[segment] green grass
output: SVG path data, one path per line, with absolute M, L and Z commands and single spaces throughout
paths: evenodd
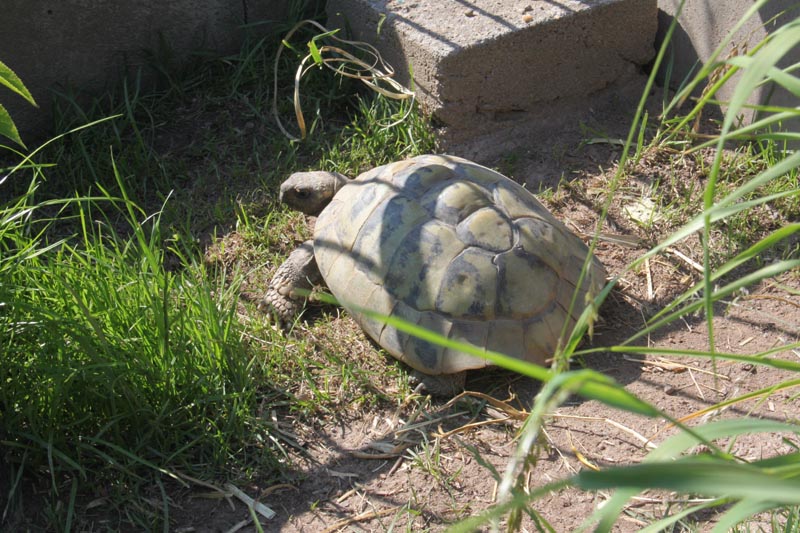
M 279 34 L 249 42 L 233 57 L 203 57 L 190 68 L 173 70 L 162 51 L 151 54 L 154 67 L 161 73 L 163 90 L 146 89 L 142 77 L 125 80 L 120 89 L 89 102 L 66 92 L 58 102 L 57 127 L 66 132 L 18 164 L 19 156 L 9 151 L 0 196 L 11 199 L 0 204 L 0 381 L 0 442 L 4 451 L 3 476 L 10 480 L 4 514 L 17 520 L 33 485 L 47 495 L 43 521 L 55 528 L 81 527 L 77 501 L 100 484 L 106 487 L 123 529 L 130 523 L 145 529 L 168 527 L 169 504 L 140 505 L 166 483 L 187 485 L 184 475 L 220 482 L 257 472 L 261 478 L 280 477 L 290 441 L 259 413 L 280 409 L 309 413 L 331 411 L 336 405 L 382 401 L 380 396 L 363 394 L 371 376 L 328 349 L 323 362 L 300 356 L 312 350 L 302 338 L 293 342 L 261 321 L 243 320 L 255 304 L 239 298 L 243 283 L 253 280 L 263 289 L 265 264 L 279 262 L 308 231 L 296 229 L 302 219 L 276 206 L 276 185 L 292 171 L 307 168 L 334 168 L 354 174 L 375 164 L 431 150 L 432 137 L 423 119 L 415 113 L 399 127 L 384 129 L 377 124 L 406 111 L 405 104 L 386 103 L 366 93 L 348 95 L 328 77 L 306 87 L 318 110 L 311 139 L 300 145 L 281 136 L 268 115 L 272 63 Z M 312 393 L 299 399 L 291 391 L 299 378 Z M 83 123 L 112 116 L 86 129 Z M 282 69 L 289 80 L 290 61 Z
M 407 105 L 361 93 L 322 69 L 303 83 L 303 94 L 310 134 L 304 143 L 289 142 L 270 119 L 272 65 L 280 33 L 247 42 L 240 52 L 226 57 L 201 56 L 189 67 L 172 65 L 168 48 L 151 52 L 151 63 L 161 76 L 162 90 L 148 90 L 140 77 L 126 80 L 119 90 L 88 102 L 73 94 L 62 95 L 56 121 L 65 133 L 18 166 L 21 157 L 9 149 L 1 190 L 0 235 L 0 443 L 9 499 L 5 512 L 17 519 L 34 487 L 47 495 L 44 524 L 59 529 L 82 528 L 78 501 L 102 484 L 120 515 L 113 527 L 164 528 L 170 524 L 165 484 L 186 483 L 183 474 L 214 481 L 258 476 L 280 478 L 292 441 L 263 412 L 336 415 L 401 400 L 409 392 L 398 366 L 389 370 L 362 359 L 357 366 L 335 347 L 342 340 L 325 309 L 312 308 L 319 315 L 311 335 L 278 333 L 257 317 L 253 297 L 268 284 L 267 272 L 309 234 L 300 217 L 277 205 L 276 185 L 292 171 L 323 167 L 352 175 L 386 162 L 434 150 L 431 128 L 415 110 L 402 125 L 387 129 L 381 125 L 405 114 Z M 767 278 L 798 271 L 797 230 L 799 153 L 784 149 L 785 134 L 770 133 L 769 116 L 782 118 L 793 110 L 765 109 L 761 132 L 738 128 L 735 116 L 761 77 L 745 77 L 718 136 L 708 140 L 691 137 L 692 119 L 703 106 L 714 104 L 711 90 L 687 113 L 668 101 L 664 120 L 636 119 L 618 173 L 610 177 L 604 213 L 624 194 L 651 200 L 664 218 L 641 222 L 653 239 L 649 250 L 627 267 L 634 269 L 669 246 L 700 236 L 698 249 L 706 272 L 703 279 L 661 309 L 624 345 L 578 350 L 592 316 L 589 310 L 559 354 L 559 364 L 603 350 L 619 353 L 665 353 L 778 366 L 797 375 L 800 365 L 770 360 L 773 351 L 739 356 L 718 351 L 712 318 L 714 306 Z M 574 393 L 653 418 L 670 419 L 656 408 L 636 398 L 606 376 L 587 370 L 560 373 L 490 354 L 497 363 L 546 382 L 505 471 L 496 474 L 506 501 L 453 529 L 462 532 L 499 516 L 538 516 L 535 499 L 564 486 L 617 492 L 589 521 L 608 531 L 631 496 L 649 487 L 709 495 L 715 499 L 696 508 L 682 509 L 650 526 L 650 530 L 691 523 L 691 510 L 720 508 L 720 524 L 748 531 L 747 518 L 768 511 L 777 527 L 797 531 L 798 454 L 746 464 L 710 442 L 715 438 L 776 431 L 800 434 L 796 422 L 779 424 L 745 418 L 699 425 L 663 442 L 642 465 L 585 473 L 523 492 L 521 479 L 535 467 L 545 417 Z M 708 349 L 690 353 L 637 345 L 650 333 L 696 312 L 708 316 Z M 414 449 L 415 464 L 448 490 L 456 473 L 441 468 L 439 441 Z M 776 45 L 766 43 L 731 65 L 774 64 L 780 56 Z M 638 169 L 660 159 L 668 170 L 642 188 L 633 181 Z M 279 94 L 289 95 L 296 57 L 286 53 L 280 66 Z M 712 450 L 702 464 L 681 454 L 699 442 Z M 688 163 L 702 172 L 703 183 L 688 183 L 680 167 Z M 688 86 L 701 84 L 719 63 L 715 58 Z M 394 394 L 369 385 L 377 378 L 396 384 Z M 792 391 L 797 377 L 774 384 L 774 391 Z M 287 96 L 277 106 L 286 120 L 293 109 Z M 797 75 L 786 71 L 778 80 L 796 88 Z M 405 323 L 395 326 L 446 343 Z M 773 40 L 791 42 L 795 35 L 786 29 Z M 83 123 L 113 116 L 85 129 Z M 599 299 L 613 290 L 613 279 Z
M 643 98 L 626 143 L 618 169 L 609 184 L 604 214 L 633 177 L 628 173 L 649 152 L 669 151 L 688 158 L 710 148 L 710 157 L 697 162 L 707 166 L 702 189 L 682 191 L 665 202 L 666 195 L 657 196 L 654 202 L 670 209 L 669 231 L 657 235 L 649 250 L 629 265 L 630 271 L 673 244 L 683 243 L 699 232 L 704 278 L 649 319 L 646 326 L 621 345 L 575 351 L 586 324 L 579 323 L 560 357 L 575 357 L 598 351 L 669 354 L 718 360 L 733 359 L 759 365 L 772 365 L 789 370 L 786 379 L 766 389 L 713 405 L 709 410 L 732 405 L 748 398 L 797 388 L 800 365 L 795 362 L 770 359 L 778 351 L 796 349 L 798 345 L 786 340 L 767 352 L 741 356 L 719 352 L 714 327 L 715 305 L 763 280 L 798 271 L 800 263 L 796 240 L 797 230 L 798 173 L 800 154 L 782 145 L 784 139 L 799 139 L 795 131 L 777 133 L 772 129 L 789 115 L 800 116 L 798 109 L 761 108 L 760 130 L 738 126 L 738 115 L 744 108 L 746 98 L 762 83 L 772 80 L 797 93 L 800 82 L 791 68 L 782 70 L 773 67 L 800 39 L 800 19 L 795 19 L 747 54 L 720 62 L 716 54 L 687 87 L 687 93 L 679 93 L 666 109 L 673 114 L 678 110 L 677 102 L 705 80 L 723 62 L 736 68 L 746 65 L 718 133 L 706 142 L 692 140 L 691 118 L 713 101 L 714 89 L 705 91 L 689 115 L 667 115 L 652 141 L 646 141 Z M 568 486 L 589 490 L 616 490 L 602 508 L 586 519 L 585 526 L 598 531 L 610 531 L 629 500 L 644 489 L 660 488 L 683 494 L 703 494 L 712 500 L 687 509 L 678 509 L 643 530 L 660 531 L 680 523 L 692 513 L 702 509 L 718 510 L 714 531 L 724 531 L 760 512 L 771 511 L 791 522 L 800 503 L 800 457 L 794 452 L 761 461 L 744 462 L 715 445 L 715 439 L 770 432 L 788 432 L 787 442 L 796 444 L 800 429 L 795 422 L 767 422 L 748 417 L 702 423 L 691 428 L 675 422 L 682 432 L 660 444 L 642 464 L 585 472 L 543 486 L 529 494 L 514 490 L 535 453 L 534 445 L 543 425 L 542 415 L 564 402 L 566 385 L 581 393 L 579 373 L 569 372 L 553 377 L 540 392 L 500 489 L 501 497 L 509 498 L 480 517 L 459 523 L 452 531 L 467 531 L 505 513 L 534 512 L 537 497 Z M 691 313 L 702 313 L 707 326 L 708 351 L 666 350 L 648 345 L 635 346 L 649 334 Z M 633 410 L 604 390 L 592 397 L 620 409 Z M 711 451 L 701 460 L 682 454 L 693 445 L 702 443 Z M 622 273 L 612 279 L 598 299 L 603 299 Z M 763 209 L 771 209 L 773 222 L 764 220 Z M 647 416 L 669 420 L 667 414 L 653 412 Z M 748 13 L 752 15 L 763 4 L 759 1 Z M 589 371 L 582 380 L 599 379 Z M 679 177 L 670 185 L 685 187 Z M 743 141 L 756 143 L 733 149 Z
M 194 476 L 218 473 L 222 464 L 240 468 L 255 460 L 268 472 L 277 469 L 277 455 L 270 450 L 258 451 L 255 444 L 269 440 L 269 424 L 253 416 L 258 400 L 271 392 L 266 384 L 259 391 L 252 383 L 265 383 L 264 370 L 243 341 L 236 311 L 239 277 L 235 272 L 213 279 L 205 269 L 162 236 L 159 215 L 147 216 L 127 199 L 108 196 L 66 200 L 57 219 L 68 215 L 79 229 L 75 235 L 51 243 L 37 236 L 37 210 L 47 206 L 23 200 L 0 212 L 3 221 L 0 296 L 5 311 L 0 322 L 0 351 L 3 355 L 0 396 L 0 434 L 11 479 L 45 470 L 53 498 L 68 497 L 71 487 L 106 479 L 121 490 L 154 477 L 168 479 L 180 472 Z M 128 223 L 122 236 L 103 212 L 115 210 Z M 176 272 L 165 264 L 169 252 L 182 259 Z M 13 216 L 32 214 L 17 225 L 7 223 Z

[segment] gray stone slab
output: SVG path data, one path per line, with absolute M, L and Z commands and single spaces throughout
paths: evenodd
M 51 88 L 69 86 L 89 92 L 101 89 L 108 83 L 117 83 L 125 73 L 135 74 L 137 68 L 146 64 L 144 50 L 156 51 L 162 39 L 169 47 L 176 64 L 180 64 L 191 52 L 200 50 L 237 51 L 244 34 L 243 24 L 256 21 L 283 20 L 287 8 L 285 0 L 199 0 L 174 0 L 170 1 L 148 0 L 62 0 L 58 1 L 2 0 L 0 11 L 0 59 L 19 75 L 41 107 L 36 110 L 19 97 L 0 87 L 0 103 L 7 107 L 25 139 L 35 133 L 44 134 L 51 121 Z M 268 25 L 258 26 L 255 31 L 267 31 Z
M 462 143 L 481 136 L 545 125 L 559 118 L 559 108 L 567 112 L 581 109 L 580 102 L 611 86 L 635 77 L 641 66 L 653 58 L 657 19 L 656 0 L 411 0 L 328 0 L 329 28 L 346 28 L 354 38 L 372 43 L 396 69 L 399 81 L 412 84 L 422 105 L 441 125 L 442 140 L 445 144 Z
M 700 2 L 696 0 L 687 0 L 678 18 L 677 28 L 674 32 L 664 67 L 661 72 L 660 81 L 676 89 L 688 77 L 697 72 L 700 64 L 706 62 L 732 29 L 753 5 L 752 0 L 728 0 L 724 2 Z M 800 14 L 798 0 L 773 0 L 763 5 L 750 17 L 733 37 L 729 46 L 723 51 L 721 59 L 755 49 L 758 43 L 779 27 L 791 21 Z M 797 96 L 782 88 L 772 85 L 766 85 L 755 91 L 748 102 L 755 104 L 769 104 L 781 106 L 794 107 L 799 104 Z M 678 12 L 680 0 L 659 0 L 659 41 L 663 40 L 664 35 Z M 722 102 L 730 99 L 741 76 L 736 73 L 718 92 L 716 98 Z M 800 46 L 794 46 L 778 64 L 782 69 L 800 61 Z M 800 129 L 800 121 L 796 120 L 786 123 L 784 127 L 793 131 Z M 746 122 L 752 121 L 755 114 L 747 110 L 743 117 Z M 666 79 L 667 65 L 671 72 L 671 79 Z M 703 89 L 703 84 L 697 94 Z

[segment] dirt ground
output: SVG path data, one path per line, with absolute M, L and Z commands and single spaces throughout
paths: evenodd
M 362 531 L 440 531 L 456 521 L 479 513 L 495 503 L 498 484 L 516 447 L 522 420 L 475 397 L 467 397 L 451 405 L 444 400 L 415 399 L 398 406 L 385 402 L 377 407 L 345 406 L 334 415 L 308 421 L 281 414 L 279 422 L 304 448 L 292 458 L 290 482 L 276 486 L 254 482 L 240 488 L 275 511 L 274 518 L 260 521 L 265 531 L 305 532 Z M 631 392 L 676 418 L 689 417 L 689 425 L 720 418 L 744 416 L 798 422 L 800 400 L 792 389 L 711 412 L 701 411 L 718 402 L 760 389 L 788 378 L 782 371 L 745 364 L 687 358 L 625 356 L 606 352 L 586 357 L 582 364 L 614 378 Z M 663 422 L 616 410 L 595 401 L 572 398 L 547 417 L 539 461 L 526 479 L 530 490 L 593 466 L 601 467 L 639 462 L 648 452 L 648 443 L 658 444 L 675 432 Z M 645 318 L 703 277 L 694 262 L 702 261 L 695 246 L 689 241 L 652 260 L 638 271 L 625 273 L 603 309 L 591 346 L 608 346 L 620 343 L 643 327 Z M 800 338 L 800 298 L 780 286 L 800 289 L 800 277 L 794 272 L 752 288 L 720 304 L 714 324 L 718 352 L 753 354 Z M 597 217 L 593 196 L 602 191 L 619 149 L 609 146 L 584 146 L 577 158 L 557 161 L 581 178 L 579 190 L 570 187 L 547 202 L 554 212 L 579 234 L 591 234 Z M 372 369 L 375 389 L 391 392 L 396 385 L 381 378 L 381 370 L 398 363 L 382 355 L 348 317 L 319 325 L 312 312 L 293 334 L 315 336 L 321 344 L 351 356 L 354 364 Z M 240 501 L 199 497 L 204 489 L 183 494 L 174 523 L 178 532 L 255 531 L 248 509 Z M 610 495 L 604 492 L 589 493 L 571 489 L 552 492 L 531 505 L 559 532 L 576 530 Z M 471 374 L 467 390 L 487 394 L 520 411 L 528 410 L 540 386 L 536 382 L 500 370 Z M 604 231 L 629 238 L 622 242 L 601 241 L 596 252 L 612 276 L 623 271 L 623 267 L 644 251 L 648 237 L 616 207 Z M 692 501 L 684 495 L 653 493 L 639 494 L 615 526 L 616 531 L 634 531 Z M 707 325 L 701 317 L 686 317 L 639 340 L 637 344 L 687 350 L 705 350 L 708 346 Z M 738 438 L 731 451 L 744 459 L 759 459 L 792 450 L 779 434 Z M 515 161 L 517 169 L 547 169 L 546 155 L 530 153 Z M 713 514 L 694 517 L 701 530 L 714 521 Z M 787 351 L 775 357 L 800 361 L 799 351 Z M 528 516 L 523 521 L 523 531 L 537 530 Z M 702 180 L 687 169 L 686 180 Z
M 476 514 L 492 505 L 498 481 L 514 451 L 521 422 L 494 408 L 466 400 L 451 407 L 442 400 L 423 405 L 420 414 L 415 404 L 341 413 L 335 417 L 302 423 L 285 420 L 307 452 L 292 459 L 296 481 L 274 489 L 254 483 L 242 489 L 252 495 L 266 494 L 259 499 L 277 513 L 274 519 L 262 521 L 265 531 L 307 532 L 316 531 L 437 531 L 456 520 Z M 531 488 L 565 477 L 593 465 L 601 467 L 639 462 L 648 451 L 643 438 L 657 444 L 673 433 L 664 423 L 616 410 L 597 402 L 573 398 L 552 413 L 546 426 L 541 458 L 528 479 Z M 677 418 L 693 414 L 717 402 L 769 386 L 787 377 L 778 370 L 738 363 L 701 361 L 693 358 L 626 357 L 612 353 L 587 358 L 585 365 L 615 378 L 631 392 Z M 769 283 L 734 301 L 714 320 L 720 352 L 753 353 L 799 339 L 800 333 L 800 299 Z M 602 493 L 593 494 L 570 489 L 553 493 L 532 505 L 558 531 L 574 531 L 609 495 Z M 182 531 L 226 531 L 250 515 L 241 502 L 194 500 L 188 495 L 186 511 L 176 520 Z M 689 424 L 727 417 L 749 416 L 784 421 L 797 421 L 800 401 L 791 390 L 770 396 L 766 402 L 753 400 L 696 417 Z M 467 389 L 489 394 L 522 411 L 540 388 L 535 382 L 500 371 L 470 377 Z M 689 500 L 685 497 L 666 494 L 641 494 L 617 524 L 616 531 L 635 531 Z M 625 293 L 618 294 L 609 302 L 605 323 L 598 328 L 594 344 L 610 344 L 621 340 L 641 323 L 640 308 L 626 302 Z M 706 323 L 681 321 L 673 328 L 649 339 L 650 345 L 673 348 L 706 349 Z M 732 452 L 743 458 L 758 459 L 792 451 L 779 435 L 763 435 L 737 440 Z M 471 423 L 491 420 L 495 422 L 450 436 L 436 436 Z M 800 289 L 797 278 L 788 276 L 780 282 Z M 797 362 L 797 351 L 777 355 Z M 342 319 L 342 328 L 357 328 L 349 319 Z M 371 343 L 362 335 L 358 340 L 372 350 Z M 528 531 L 535 530 L 530 522 L 524 524 Z M 251 524 L 240 531 L 254 531 Z M 713 521 L 713 515 L 697 519 Z M 609 251 L 600 249 L 601 258 Z
M 399 405 L 388 401 L 342 404 L 328 414 L 310 418 L 288 412 L 269 414 L 301 447 L 290 456 L 287 481 L 279 485 L 255 478 L 239 488 L 276 512 L 271 519 L 260 518 L 263 531 L 302 532 L 367 531 L 440 531 L 458 520 L 478 514 L 495 503 L 499 482 L 516 448 L 522 421 L 519 414 L 529 409 L 541 385 L 503 370 L 471 373 L 466 388 L 502 401 L 508 408 L 489 405 L 479 397 L 468 396 L 451 405 L 444 399 L 411 398 Z M 632 357 L 603 352 L 575 362 L 614 378 L 633 394 L 677 418 L 698 414 L 686 422 L 691 425 L 719 418 L 744 416 L 798 422 L 800 400 L 793 389 L 703 414 L 708 406 L 784 380 L 789 374 L 765 367 L 695 358 Z M 549 413 L 540 444 L 539 460 L 526 479 L 530 490 L 588 468 L 628 464 L 640 461 L 648 454 L 648 443 L 658 444 L 675 432 L 664 423 L 575 397 Z M 568 184 L 545 202 L 561 220 L 585 239 L 593 232 L 598 215 L 597 207 L 621 149 L 614 143 L 580 144 L 587 132 L 574 133 L 494 162 L 494 166 L 535 190 L 539 184 L 555 187 L 563 177 Z M 642 328 L 646 318 L 703 277 L 694 264 L 701 261 L 696 242 L 686 242 L 653 259 L 637 271 L 624 273 L 602 310 L 590 347 L 617 345 Z M 800 339 L 800 274 L 793 272 L 732 297 L 717 308 L 714 326 L 718 351 L 749 355 Z M 397 384 L 390 377 L 397 362 L 380 353 L 347 315 L 330 322 L 319 317 L 339 313 L 335 308 L 321 307 L 307 314 L 293 335 L 314 337 L 318 347 L 347 355 L 354 367 L 367 368 L 374 378 L 370 388 L 397 398 Z M 190 488 L 171 491 L 170 532 L 257 532 L 248 507 L 236 498 L 222 498 L 207 486 L 195 482 Z M 652 236 L 630 221 L 622 205 L 615 205 L 602 232 L 619 237 L 600 241 L 596 253 L 613 276 L 646 250 Z M 569 489 L 550 493 L 531 504 L 559 532 L 575 531 L 610 495 L 604 492 L 590 493 Z M 652 492 L 642 494 L 628 506 L 614 531 L 634 531 L 692 501 L 687 496 Z M 650 346 L 689 350 L 707 350 L 707 325 L 702 317 L 683 318 L 636 342 Z M 761 435 L 736 440 L 732 452 L 749 460 L 791 451 L 780 435 Z M 104 531 L 103 510 L 89 504 L 82 509 L 84 522 Z M 656 159 L 643 162 L 642 190 L 665 163 Z M 258 295 L 277 264 L 258 275 L 245 290 Z M 688 166 L 682 179 L 700 183 L 704 177 Z M 618 116 L 615 136 L 622 137 L 629 119 Z M 701 530 L 715 519 L 712 514 L 695 517 Z M 774 356 L 799 361 L 800 351 L 785 351 Z M 320 384 L 335 393 L 341 383 L 320 379 Z M 531 519 L 524 517 L 521 531 L 537 530 Z M 346 397 L 373 395 L 371 391 Z

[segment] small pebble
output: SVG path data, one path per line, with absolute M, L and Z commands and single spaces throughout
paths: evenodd
M 529 12 L 533 10 L 533 7 L 529 4 L 524 7 L 523 6 L 522 12 L 523 14 Z
M 530 14 L 526 14 L 522 16 L 524 22 L 529 23 L 533 21 L 533 17 Z
M 465 16 L 470 17 L 474 17 L 476 14 L 474 10 L 470 9 L 465 14 Z

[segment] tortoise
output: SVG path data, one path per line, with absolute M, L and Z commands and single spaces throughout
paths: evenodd
M 336 172 L 303 172 L 292 174 L 281 186 L 280 201 L 316 218 L 313 240 L 306 241 L 279 267 L 261 303 L 285 325 L 297 315 L 309 290 L 322 282 L 362 328 L 382 348 L 414 369 L 416 377 L 431 394 L 451 395 L 464 389 L 466 370 L 485 368 L 489 361 L 431 343 L 401 331 L 363 313 L 364 309 L 400 318 L 453 339 L 542 365 L 554 353 L 565 321 L 570 328 L 605 280 L 604 266 L 593 256 L 572 310 L 568 312 L 588 250 L 585 244 L 559 221 L 526 189 L 499 173 L 462 158 L 444 155 L 424 155 L 374 168 L 351 180 Z

